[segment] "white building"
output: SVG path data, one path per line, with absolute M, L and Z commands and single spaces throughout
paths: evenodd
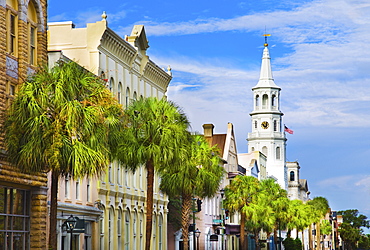
M 130 36 L 121 37 L 108 27 L 105 12 L 101 21 L 94 23 L 88 23 L 86 28 L 75 28 L 72 22 L 48 23 L 48 51 L 61 51 L 63 55 L 75 61 L 107 82 L 107 87 L 124 107 L 132 100 L 141 97 L 164 97 L 171 78 L 170 69 L 166 72 L 150 60 L 146 52 L 149 46 L 143 25 L 135 25 Z M 72 180 L 67 177 L 60 180 L 62 192 L 59 193 L 58 214 L 61 223 L 71 214 L 86 218 L 92 219 L 88 234 L 81 234 L 76 240 L 76 249 L 85 249 L 86 245 L 94 249 L 143 249 L 145 242 L 146 184 L 146 172 L 144 168 L 140 168 L 134 174 L 126 170 L 116 162 L 112 162 L 104 176 L 87 180 Z M 159 190 L 159 178 L 156 178 L 154 185 L 154 206 L 152 240 L 152 249 L 167 249 L 167 204 L 168 200 Z M 59 246 L 69 246 L 70 238 L 60 231 L 59 238 Z M 89 217 L 85 215 L 92 211 L 95 213 Z M 87 243 L 86 236 L 92 236 Z
M 286 156 L 286 139 L 282 121 L 283 114 L 280 110 L 280 88 L 275 84 L 272 73 L 268 44 L 265 43 L 262 60 L 262 64 L 260 74 L 260 78 L 257 85 L 252 88 L 253 93 L 254 105 L 253 111 L 250 113 L 252 125 L 252 132 L 248 134 L 248 152 L 259 151 L 263 153 L 267 158 L 266 165 L 267 177 L 276 178 L 282 188 L 287 189 L 287 177 Z

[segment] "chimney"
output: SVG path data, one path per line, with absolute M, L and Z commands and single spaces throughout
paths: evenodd
M 213 136 L 213 132 L 214 126 L 213 124 L 203 124 L 204 133 L 204 137 L 211 137 Z

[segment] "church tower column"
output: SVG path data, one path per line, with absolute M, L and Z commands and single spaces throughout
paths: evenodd
M 248 134 L 248 152 L 258 151 L 262 152 L 267 157 L 266 168 L 268 176 L 276 179 L 283 189 L 287 189 L 287 184 L 286 151 L 286 139 L 283 127 L 282 118 L 283 114 L 280 110 L 280 92 L 281 88 L 276 85 L 273 78 L 267 40 L 265 40 L 259 82 L 252 88 L 253 94 L 253 111 L 250 113 L 252 125 L 252 132 Z

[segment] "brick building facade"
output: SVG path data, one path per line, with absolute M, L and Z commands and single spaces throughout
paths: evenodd
M 46 32 L 47 0 L 0 0 L 0 118 L 3 115 L 19 86 L 26 78 L 36 70 L 37 65 L 45 64 L 47 59 L 47 39 Z M 7 162 L 3 134 L 0 134 L 0 249 L 47 249 L 47 175 L 29 175 L 18 172 Z M 3 117 L 0 121 L 3 122 Z

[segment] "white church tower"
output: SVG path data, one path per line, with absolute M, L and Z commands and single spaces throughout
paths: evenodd
M 280 92 L 281 88 L 276 85 L 273 78 L 267 41 L 266 36 L 270 36 L 265 34 L 265 41 L 263 53 L 261 70 L 260 74 L 260 78 L 257 85 L 252 88 L 254 100 L 254 110 L 250 113 L 252 125 L 252 132 L 248 134 L 248 152 L 259 151 L 263 153 L 267 157 L 266 166 L 267 176 L 277 179 L 277 180 L 281 187 L 287 190 L 288 186 L 286 160 L 286 140 L 282 118 L 283 114 L 280 110 Z

